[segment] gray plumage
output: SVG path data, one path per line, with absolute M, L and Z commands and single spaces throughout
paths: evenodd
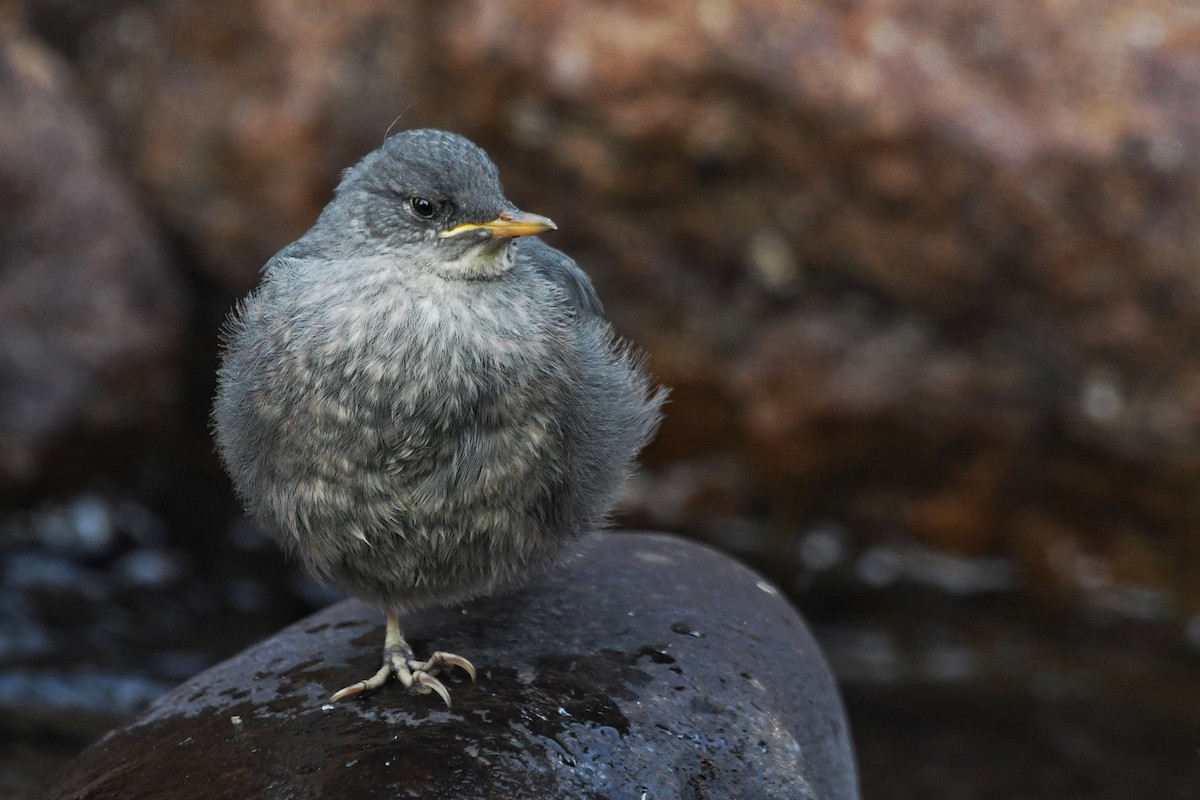
M 261 286 L 240 304 L 228 321 L 213 417 L 218 450 L 249 513 L 273 531 L 285 550 L 351 593 L 393 614 L 432 603 L 452 603 L 514 585 L 529 573 L 557 561 L 578 536 L 603 524 L 640 451 L 656 430 L 664 393 L 652 390 L 640 356 L 614 335 L 588 278 L 571 259 L 529 235 L 493 234 L 478 224 L 516 211 L 504 196 L 495 167 L 482 150 L 455 134 L 421 129 L 396 135 L 345 173 L 334 198 L 310 230 L 267 262 Z

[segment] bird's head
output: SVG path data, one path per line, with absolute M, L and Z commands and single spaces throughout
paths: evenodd
M 460 135 L 436 130 L 424 129 L 400 132 L 345 173 L 327 213 L 336 218 L 329 221 L 340 230 L 358 255 L 395 255 L 412 268 L 435 270 L 447 278 L 477 279 L 491 277 L 509 269 L 508 245 L 514 237 L 534 235 L 557 229 L 549 218 L 521 211 L 506 199 L 495 166 L 483 150 Z

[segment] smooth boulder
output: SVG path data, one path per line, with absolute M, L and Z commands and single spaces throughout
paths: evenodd
M 593 537 L 576 559 L 519 592 L 455 608 L 413 613 L 402 620 L 418 655 L 440 648 L 468 656 L 480 671 L 478 685 L 456 675 L 445 678 L 455 705 L 447 709 L 435 695 L 412 696 L 394 682 L 365 697 L 330 705 L 331 692 L 377 669 L 384 625 L 380 613 L 352 600 L 326 609 L 188 681 L 152 705 L 142 716 L 93 745 L 68 767 L 50 798 L 426 797 L 431 798 L 629 798 L 651 800 L 715 798 L 858 798 L 857 782 L 848 725 L 836 685 L 816 643 L 799 616 L 775 586 L 715 550 L 673 536 L 611 533 Z

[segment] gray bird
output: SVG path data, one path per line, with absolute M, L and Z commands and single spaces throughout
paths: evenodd
M 397 615 L 429 604 L 451 604 L 516 586 L 531 573 L 560 561 L 582 534 L 603 524 L 640 451 L 657 430 L 664 391 L 652 389 L 641 357 L 613 333 L 589 280 L 572 259 L 532 237 L 557 228 L 550 219 L 518 210 L 506 199 L 495 167 L 483 150 L 459 135 L 433 129 L 397 134 L 345 172 L 333 198 L 312 228 L 266 263 L 262 284 L 233 311 L 227 323 L 213 419 L 217 449 L 247 511 L 272 531 L 286 552 L 387 615 L 383 666 L 377 673 L 332 695 L 334 700 L 377 689 L 393 674 L 412 693 L 436 692 L 449 704 L 449 693 L 435 675 L 455 665 L 476 676 L 467 659 L 441 651 L 419 661 L 403 637 Z

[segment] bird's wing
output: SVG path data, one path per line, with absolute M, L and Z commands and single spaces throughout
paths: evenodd
M 528 260 L 541 275 L 563 289 L 573 309 L 580 315 L 604 317 L 603 307 L 586 273 L 568 256 L 534 237 L 526 237 L 517 242 L 519 258 Z

